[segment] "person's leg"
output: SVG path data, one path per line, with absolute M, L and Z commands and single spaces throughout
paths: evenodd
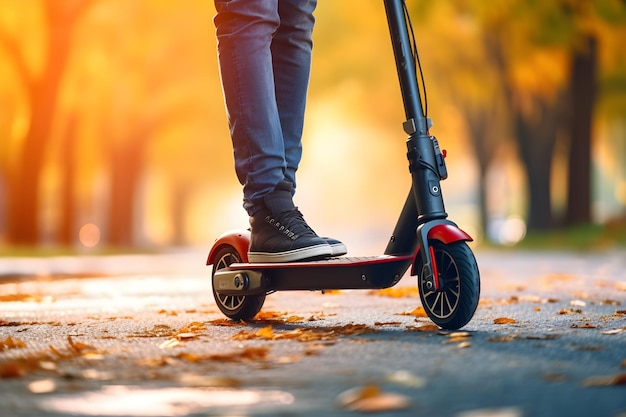
M 273 61 L 276 97 L 284 143 L 286 164 L 285 179 L 292 184 L 295 193 L 296 181 L 296 174 L 302 155 L 302 137 L 304 117 L 310 76 L 312 48 L 312 33 L 315 22 L 314 12 L 318 0 L 279 0 L 279 6 L 280 25 L 273 39 L 271 48 Z M 333 250 L 333 256 L 343 255 L 347 253 L 347 248 L 343 243 L 335 239 L 323 237 Z
M 244 206 L 250 215 L 251 239 L 248 257 L 249 262 L 284 262 L 332 256 L 333 250 L 327 241 L 317 236 L 306 223 L 293 203 L 293 184 L 285 178 L 286 164 L 284 139 L 276 96 L 275 73 L 271 45 L 276 32 L 280 28 L 279 0 L 237 0 L 225 1 L 215 0 L 217 14 L 215 21 L 217 31 L 220 68 L 235 158 L 235 166 L 238 178 L 244 187 Z M 279 82 L 287 82 L 289 71 L 281 68 Z M 299 153 L 292 169 L 294 174 L 300 158 Z M 303 87 L 306 96 L 308 73 Z M 303 117 L 304 107 L 299 114 Z
M 215 0 L 217 14 L 214 20 L 217 32 L 220 71 L 234 154 L 236 175 L 243 186 L 244 206 L 250 216 L 262 208 L 262 200 L 264 195 L 272 191 L 278 183 L 284 179 L 286 163 L 283 137 L 275 92 L 274 75 L 271 46 L 274 35 L 280 25 L 278 10 L 278 0 L 235 0 L 225 1 Z
M 313 13 L 316 7 L 317 0 L 279 0 L 278 7 L 280 19 L 280 24 L 273 38 L 271 47 L 273 62 L 276 97 L 284 143 L 286 164 L 285 179 L 290 182 L 296 187 L 296 172 L 301 159 L 302 151 L 302 144 L 301 140 L 310 74 L 312 49 L 312 33 L 315 22 Z

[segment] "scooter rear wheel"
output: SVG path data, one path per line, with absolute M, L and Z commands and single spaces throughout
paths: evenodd
M 478 266 L 472 251 L 465 242 L 458 242 L 446 244 L 434 240 L 431 244 L 433 251 L 440 285 L 440 289 L 436 291 L 427 288 L 422 272 L 423 265 L 419 268 L 418 285 L 421 300 L 426 313 L 433 322 L 444 329 L 459 329 L 468 323 L 473 316 L 478 305 L 480 293 L 480 280 Z
M 230 295 L 220 294 L 215 288 L 214 281 L 212 280 L 213 294 L 218 307 L 222 313 L 231 319 L 236 320 L 247 320 L 251 319 L 259 312 L 263 305 L 266 297 L 265 293 L 257 295 Z M 217 270 L 225 268 L 234 263 L 241 262 L 242 258 L 240 254 L 231 246 L 226 246 L 217 253 L 212 270 L 212 278 Z

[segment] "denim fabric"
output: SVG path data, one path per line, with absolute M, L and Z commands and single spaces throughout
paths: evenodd
M 281 181 L 286 180 L 296 185 L 295 175 L 302 155 L 301 139 L 311 62 L 312 32 L 315 21 L 313 14 L 318 0 L 215 0 L 217 14 L 214 20 L 217 35 L 220 72 L 234 154 L 236 175 L 243 186 L 244 206 L 250 216 L 262 208 L 263 196 L 270 192 Z

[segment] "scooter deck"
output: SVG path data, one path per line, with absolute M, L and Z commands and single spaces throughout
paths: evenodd
M 368 257 L 339 257 L 316 261 L 281 263 L 234 263 L 229 266 L 230 270 L 239 271 L 252 270 L 262 272 L 267 291 L 290 290 L 320 290 L 343 289 L 377 289 L 390 287 L 396 284 L 402 277 L 414 259 L 414 255 L 383 255 Z

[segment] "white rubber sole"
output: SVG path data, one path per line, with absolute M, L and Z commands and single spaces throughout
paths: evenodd
M 251 263 L 270 263 L 289 262 L 302 261 L 313 258 L 332 257 L 334 252 L 332 247 L 326 243 L 321 245 L 312 246 L 294 250 L 274 253 L 270 252 L 248 252 L 248 261 Z

